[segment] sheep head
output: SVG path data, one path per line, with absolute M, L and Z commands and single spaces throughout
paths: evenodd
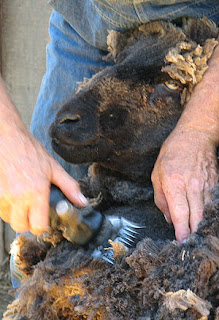
M 177 27 L 170 23 L 160 22 L 152 22 L 125 33 L 109 32 L 108 43 L 110 52 L 106 59 L 113 59 L 116 64 L 105 69 L 80 85 L 76 94 L 59 111 L 51 128 L 52 143 L 54 150 L 66 160 L 75 163 L 89 163 L 96 162 L 101 166 L 126 176 L 132 180 L 143 181 L 149 177 L 160 148 L 164 140 L 173 129 L 183 109 L 184 104 L 189 98 L 195 84 L 199 82 L 207 67 L 207 62 L 217 42 L 214 38 L 219 32 L 213 23 L 206 19 L 196 21 L 191 19 L 183 22 L 182 27 Z

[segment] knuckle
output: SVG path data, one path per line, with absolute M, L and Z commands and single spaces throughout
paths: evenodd
M 156 183 L 156 174 L 154 170 L 153 169 L 151 176 L 151 180 L 153 184 Z
M 162 161 L 160 167 L 160 175 L 162 176 L 164 180 L 171 180 L 171 184 L 173 182 L 177 183 L 184 182 L 184 177 L 185 175 L 182 169 L 175 166 L 175 165 L 165 161 Z
M 46 177 L 40 177 L 42 178 L 34 179 L 34 185 L 31 186 L 30 184 L 29 188 L 28 193 L 36 195 L 42 195 L 49 192 L 50 188 L 50 183 Z
M 188 218 L 188 207 L 184 204 L 179 204 L 177 203 L 173 208 L 173 213 L 172 211 L 171 217 L 175 224 L 179 225 L 180 224 L 185 224 L 187 222 Z
M 204 183 L 202 178 L 192 177 L 188 183 L 188 187 L 190 191 L 190 192 L 194 193 L 198 193 L 202 190 L 204 189 Z
M 152 172 L 151 177 L 151 181 L 154 186 L 156 186 L 160 185 L 160 184 L 162 180 L 162 174 L 158 174 L 160 173 L 156 170 L 158 169 L 154 169 Z
M 7 199 L 7 198 L 3 196 L 3 197 L 0 198 L 0 216 L 5 222 L 9 222 L 12 208 L 12 201 L 9 200 L 11 199 Z
M 76 180 L 72 179 L 72 183 L 77 190 L 79 188 L 79 184 Z
M 172 182 L 171 183 L 172 185 L 176 185 L 180 187 L 181 186 L 185 184 L 184 180 L 185 182 L 184 176 L 178 173 L 173 172 L 175 173 L 170 173 L 168 177 L 168 180 Z
M 28 229 L 28 224 L 26 220 L 22 221 L 22 219 L 20 219 L 12 217 L 10 220 L 10 225 L 13 230 L 17 232 L 26 232 Z
M 191 212 L 190 216 L 190 220 L 195 221 L 201 221 L 203 217 L 204 209 L 204 203 L 202 203 L 198 206 L 197 207 L 197 208 Z
M 165 192 L 169 197 L 174 198 L 171 200 L 174 200 L 176 196 L 179 197 L 180 193 L 181 195 L 184 189 L 185 191 L 185 184 L 184 179 L 180 176 L 176 175 L 172 175 L 170 176 L 165 178 L 163 185 L 164 185 Z
M 165 214 L 167 210 L 168 207 L 166 201 L 163 199 L 158 198 L 160 197 L 154 197 L 154 200 L 155 204 L 161 212 Z
M 187 208 L 181 206 L 179 210 L 173 213 L 171 213 L 171 217 L 173 221 L 174 225 L 178 229 L 182 229 L 188 228 L 189 224 L 189 210 L 188 212 Z M 177 207 L 176 208 L 177 210 Z
M 162 209 L 161 203 L 158 197 L 154 196 L 154 201 L 156 206 L 162 211 L 162 210 L 161 207 Z

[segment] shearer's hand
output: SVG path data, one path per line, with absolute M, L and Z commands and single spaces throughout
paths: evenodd
M 168 221 L 173 222 L 175 229 L 176 239 L 181 242 L 191 233 L 197 230 L 198 224 L 202 220 L 204 204 L 211 198 L 210 190 L 214 187 L 218 180 L 216 149 L 219 145 L 219 44 L 215 49 L 208 63 L 209 68 L 205 73 L 202 79 L 196 86 L 174 130 L 164 143 L 162 147 L 152 174 L 152 178 L 155 194 L 155 201 L 157 205 L 165 215 Z
M 69 200 L 77 205 L 82 206 L 86 205 L 87 201 L 85 197 L 81 194 L 79 186 L 76 181 L 69 176 L 64 170 L 47 152 L 44 148 L 29 132 L 25 127 L 17 110 L 11 101 L 0 76 L 0 216 L 4 221 L 9 223 L 14 230 L 18 232 L 22 232 L 29 231 L 36 235 L 41 233 L 47 229 L 49 222 L 49 207 L 50 185 L 53 184 L 60 188 Z
M 155 195 L 155 202 L 158 207 L 164 214 L 169 223 L 173 223 L 175 230 L 176 239 L 181 242 L 191 233 L 196 231 L 199 223 L 203 217 L 204 204 L 211 199 L 210 191 L 217 182 L 218 178 L 217 169 L 216 148 L 210 139 L 208 133 L 197 130 L 185 130 L 181 127 L 180 129 L 176 128 L 163 144 L 152 174 L 152 179 Z
M 49 203 L 50 187 L 51 183 L 57 186 L 61 189 L 68 199 L 77 205 L 82 206 L 86 204 L 86 200 L 80 192 L 79 186 L 47 152 L 41 144 L 36 140 L 30 134 L 25 128 L 19 129 L 12 126 L 7 129 L 7 135 L 2 139 L 0 134 L 0 216 L 4 221 L 9 223 L 14 230 L 18 232 L 24 232 L 28 230 L 34 234 L 39 234 L 47 229 L 49 222 Z

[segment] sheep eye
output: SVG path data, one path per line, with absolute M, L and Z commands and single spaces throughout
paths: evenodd
M 116 132 L 120 129 L 118 128 L 122 128 L 125 123 L 128 116 L 128 113 L 126 109 L 121 108 L 117 105 L 113 105 L 108 107 L 108 110 L 100 114 L 100 123 L 101 131 L 105 134 L 110 135 L 108 134 L 112 135 L 115 133 L 115 129 L 117 129 Z
M 177 83 L 173 81 L 167 81 L 164 83 L 167 88 L 171 90 L 175 90 L 179 89 L 179 87 L 178 83 Z

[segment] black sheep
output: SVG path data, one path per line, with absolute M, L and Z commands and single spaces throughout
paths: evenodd
M 136 249 L 130 249 L 125 256 L 121 255 L 119 249 L 114 246 L 115 264 L 112 266 L 101 260 L 91 258 L 86 248 L 77 248 L 71 243 L 63 239 L 61 234 L 55 231 L 50 235 L 43 235 L 40 239 L 20 237 L 15 241 L 16 261 L 20 269 L 28 278 L 18 291 L 18 297 L 8 309 L 4 316 L 3 320 L 28 319 L 70 319 L 77 320 L 88 319 L 115 320 L 190 319 L 219 319 L 218 297 L 219 265 L 219 216 L 218 185 L 213 200 L 205 209 L 205 219 L 200 225 L 198 232 L 189 237 L 187 243 L 181 245 L 173 239 L 173 229 L 165 221 L 162 215 L 154 205 L 150 174 L 161 144 L 174 127 L 182 111 L 184 103 L 188 100 L 194 86 L 200 80 L 207 67 L 207 62 L 214 48 L 218 31 L 215 25 L 206 19 L 196 21 L 189 19 L 177 27 L 168 22 L 155 22 L 147 24 L 123 34 L 113 32 L 109 34 L 110 53 L 108 57 L 115 59 L 116 64 L 96 75 L 92 79 L 81 84 L 77 93 L 59 112 L 51 130 L 54 149 L 67 160 L 76 163 L 93 163 L 89 170 L 89 176 L 81 182 L 81 188 L 88 197 L 95 198 L 101 191 L 102 196 L 96 207 L 105 214 L 111 214 L 123 216 L 145 225 L 144 239 L 138 243 Z

